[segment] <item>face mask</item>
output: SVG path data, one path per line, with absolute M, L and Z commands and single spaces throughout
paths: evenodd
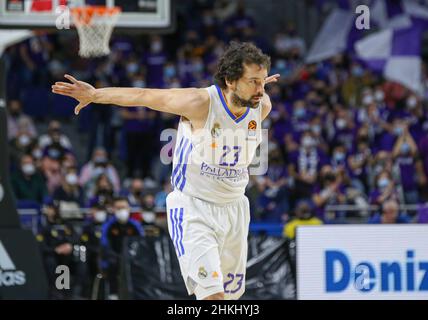
M 105 172 L 105 169 L 101 167 L 97 167 L 94 169 L 94 173 L 93 173 L 95 177 L 97 177 Z
M 337 161 L 335 162 L 340 162 L 344 160 L 345 160 L 345 154 L 341 152 L 338 152 L 334 154 L 334 159 Z
M 29 145 L 31 141 L 32 140 L 28 137 L 30 136 L 25 135 L 21 135 L 18 140 L 20 145 L 25 147 Z
M 22 167 L 22 171 L 23 171 L 25 175 L 33 175 L 35 172 L 35 166 L 32 164 L 24 164 Z
M 166 68 L 165 66 L 164 72 L 164 76 L 167 78 L 172 78 L 176 76 L 176 72 L 175 67 L 171 66 L 167 66 Z
M 153 212 L 143 212 L 142 214 L 143 220 L 147 223 L 151 223 L 155 222 L 156 216 Z
M 383 91 L 376 91 L 375 93 L 375 97 L 376 101 L 381 102 L 385 101 L 384 100 L 384 95 Z
M 363 73 L 363 69 L 359 66 L 354 66 L 352 69 L 352 74 L 357 77 L 363 76 L 362 75 Z
M 306 110 L 303 108 L 299 108 L 294 111 L 294 115 L 299 119 L 303 118 L 306 114 Z
M 55 159 L 59 158 L 60 154 L 60 151 L 59 150 L 54 148 L 50 148 L 48 152 L 49 156 L 50 157 L 54 159 Z
M 138 64 L 136 63 L 131 63 L 126 66 L 127 70 L 127 72 L 132 74 L 137 72 L 138 70 Z
M 403 128 L 401 127 L 395 127 L 394 130 L 394 134 L 397 136 L 399 136 L 403 134 Z
M 158 41 L 151 44 L 151 51 L 155 53 L 157 53 L 161 51 L 162 47 L 162 46 L 161 42 Z
M 413 97 L 409 97 L 407 100 L 407 105 L 410 109 L 414 109 L 417 105 L 417 100 L 416 98 L 412 96 Z
M 280 70 L 285 69 L 286 67 L 286 62 L 283 60 L 278 60 L 276 63 L 276 68 Z
M 77 175 L 73 173 L 69 174 L 67 174 L 65 178 L 66 182 L 71 185 L 73 185 L 73 186 L 77 184 L 78 180 Z
M 321 126 L 317 125 L 316 125 L 312 127 L 312 131 L 317 135 L 320 135 L 321 131 Z
M 340 128 L 340 130 L 345 128 L 346 126 L 346 120 L 342 119 L 338 119 L 336 122 L 336 125 L 339 130 Z
M 106 220 L 107 216 L 107 213 L 104 211 L 99 211 L 95 212 L 94 216 L 94 220 L 98 223 L 102 223 Z
M 94 162 L 97 164 L 105 163 L 107 162 L 107 158 L 103 156 L 98 156 L 94 158 Z
M 313 138 L 307 136 L 302 139 L 302 143 L 303 147 L 308 148 L 313 147 L 315 144 L 315 142 Z
M 39 159 L 41 158 L 43 154 L 41 150 L 39 149 L 37 149 L 33 151 L 32 154 L 34 158 Z
M 135 80 L 134 82 L 133 80 L 133 84 L 132 82 L 133 87 L 140 88 L 145 88 L 146 84 L 145 85 L 145 81 L 141 80 Z
M 130 213 L 128 209 L 121 209 L 117 211 L 116 211 L 115 215 L 118 221 L 122 223 L 124 223 L 128 221 L 130 214 Z
M 324 177 L 324 179 L 328 182 L 334 182 L 336 180 L 336 176 L 332 173 L 327 173 Z
M 382 189 L 386 188 L 389 184 L 389 179 L 387 178 L 381 178 L 380 181 L 379 179 L 377 184 L 380 189 Z
M 203 68 L 204 68 L 203 64 L 199 63 L 195 63 L 193 66 L 193 67 L 194 72 L 201 73 L 199 72 L 203 72 Z
M 364 95 L 363 101 L 362 101 L 364 105 L 368 105 L 372 103 L 373 103 L 374 100 L 372 95 L 366 95 L 365 97 Z
M 138 198 L 139 197 L 141 196 L 142 192 L 141 190 L 136 190 L 138 191 L 134 191 L 133 194 L 134 196 Z
M 402 143 L 401 146 L 400 150 L 402 154 L 407 154 L 410 150 L 410 146 L 409 144 L 405 142 L 406 143 Z

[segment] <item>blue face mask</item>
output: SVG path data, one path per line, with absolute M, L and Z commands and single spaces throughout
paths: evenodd
M 399 136 L 403 134 L 403 128 L 401 127 L 395 127 L 394 130 L 394 134 L 397 136 Z
M 306 114 L 306 110 L 303 108 L 299 108 L 294 111 L 294 115 L 299 119 L 303 118 Z
M 361 77 L 363 73 L 363 69 L 359 66 L 354 66 L 352 69 L 352 74 L 357 77 Z
M 400 150 L 402 154 L 408 154 L 410 150 L 410 145 L 406 142 L 404 143 L 402 143 L 401 146 Z
M 387 178 L 381 178 L 380 181 L 379 179 L 377 184 L 380 189 L 384 189 L 384 188 L 388 187 L 389 183 L 389 179 Z
M 341 162 L 345 160 L 345 154 L 341 152 L 338 152 L 334 154 L 334 158 L 336 162 Z
M 169 67 L 165 67 L 164 72 L 165 77 L 168 78 L 172 78 L 176 76 L 176 71 L 175 67 L 171 66 L 167 66 Z

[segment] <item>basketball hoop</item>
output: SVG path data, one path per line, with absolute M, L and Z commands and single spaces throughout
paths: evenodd
M 113 29 L 120 15 L 121 9 L 118 7 L 92 6 L 87 6 L 83 7 L 79 7 L 71 8 L 71 12 L 73 20 L 78 32 L 80 44 L 79 55 L 84 58 L 97 57 L 108 55 L 110 52 L 109 43 Z

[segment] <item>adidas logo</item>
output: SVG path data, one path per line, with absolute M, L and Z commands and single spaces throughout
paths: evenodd
M 26 282 L 25 274 L 23 271 L 17 270 L 15 265 L 7 252 L 1 241 L 0 242 L 0 287 L 4 286 L 6 287 L 24 285 Z

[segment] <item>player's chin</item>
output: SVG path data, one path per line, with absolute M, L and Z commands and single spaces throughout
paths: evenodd
M 258 108 L 260 103 L 260 99 L 252 99 L 250 104 L 249 102 L 249 107 L 254 109 Z

